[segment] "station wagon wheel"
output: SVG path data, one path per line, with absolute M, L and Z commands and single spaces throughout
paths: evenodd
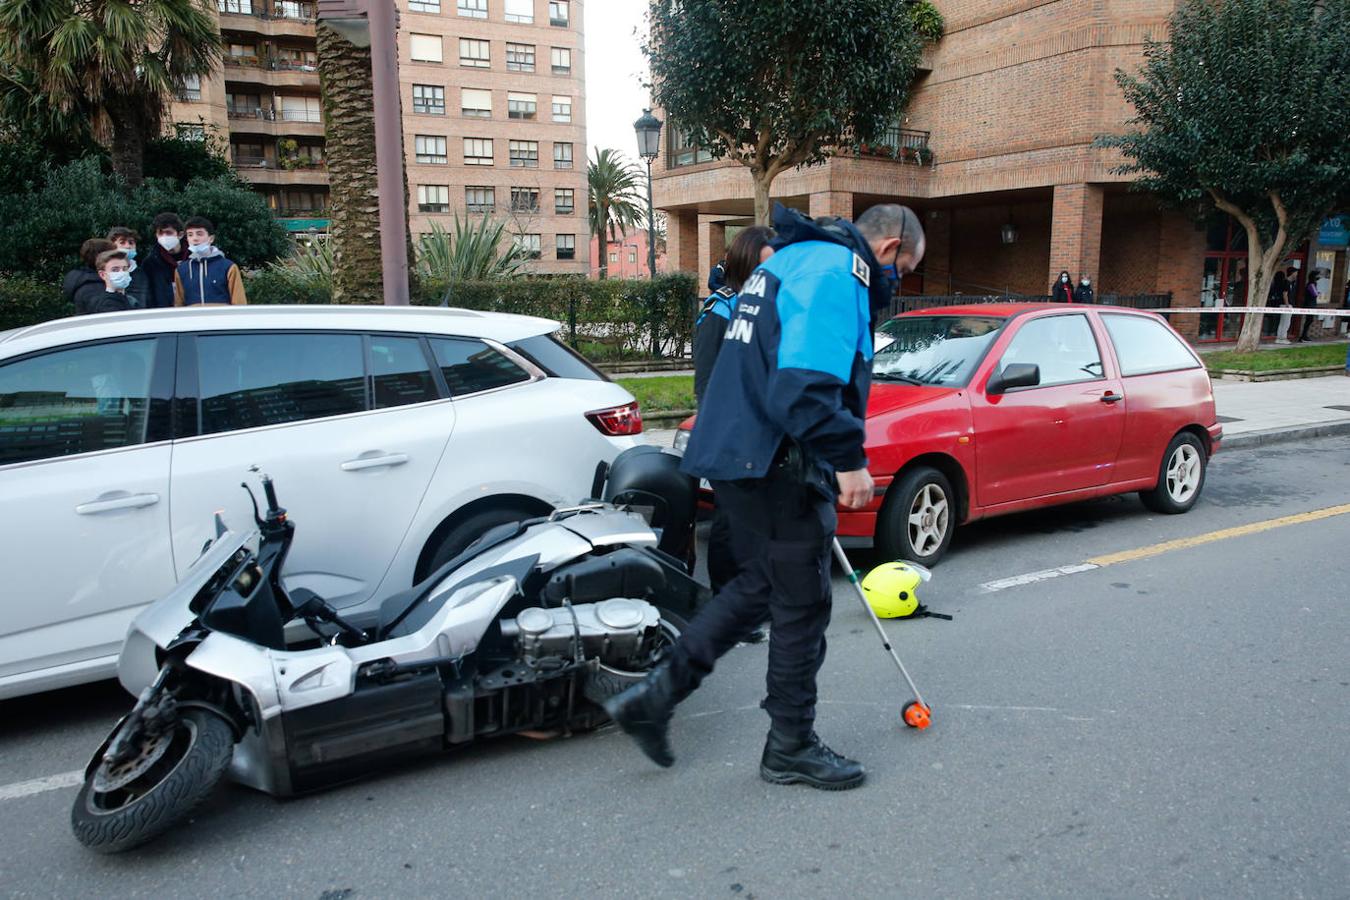
M 878 521 L 876 546 L 881 555 L 888 559 L 905 559 L 932 566 L 943 556 L 949 546 L 958 517 L 956 495 L 947 477 L 936 469 L 921 465 L 906 472 L 890 489 Z
M 1154 511 L 1166 514 L 1178 514 L 1186 512 L 1194 506 L 1204 486 L 1207 462 L 1205 450 L 1199 439 L 1193 434 L 1185 432 L 1174 437 L 1163 454 L 1156 487 L 1150 491 L 1141 492 L 1141 498 L 1147 507 Z

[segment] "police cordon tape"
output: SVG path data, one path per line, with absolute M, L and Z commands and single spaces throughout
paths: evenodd
M 1163 314 L 1190 314 L 1223 313 L 1228 314 L 1257 313 L 1283 315 L 1329 317 L 1350 317 L 1350 309 L 1337 309 L 1313 307 L 1280 307 L 1216 306 L 1211 307 L 1174 307 L 1143 310 Z

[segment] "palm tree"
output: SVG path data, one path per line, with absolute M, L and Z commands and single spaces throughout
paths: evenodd
M 475 223 L 472 219 L 462 220 L 456 214 L 453 231 L 446 230 L 438 223 L 432 222 L 432 231 L 422 237 L 418 247 L 416 267 L 418 276 L 429 283 L 446 284 L 458 281 L 478 281 L 511 278 L 523 274 L 531 253 L 508 237 L 505 223 L 492 221 L 485 215 Z
M 616 150 L 602 149 L 588 165 L 589 221 L 591 232 L 599 238 L 599 279 L 606 279 L 608 272 L 607 244 L 609 240 L 616 240 L 629 229 L 642 225 L 645 220 L 642 195 L 643 175 Z
M 113 169 L 132 187 L 141 184 L 145 142 L 161 134 L 167 103 L 183 88 L 187 78 L 208 76 L 219 62 L 221 39 L 208 0 L 0 0 L 0 105 L 50 129 L 54 124 L 76 132 L 85 131 L 111 143 Z

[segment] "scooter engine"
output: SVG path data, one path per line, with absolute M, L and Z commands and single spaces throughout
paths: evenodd
M 553 657 L 571 658 L 577 655 L 586 658 L 598 658 L 603 664 L 618 665 L 635 658 L 644 650 L 644 643 L 660 625 L 660 614 L 656 607 L 642 600 L 626 598 L 612 598 L 601 602 L 549 609 L 534 607 L 525 609 L 513 619 L 503 619 L 500 623 L 503 637 L 515 640 L 521 656 L 534 658 Z

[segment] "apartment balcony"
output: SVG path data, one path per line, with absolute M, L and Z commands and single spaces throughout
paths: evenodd
M 329 184 L 329 178 L 326 166 L 322 163 L 277 164 L 277 161 L 260 157 L 242 157 L 236 156 L 233 161 L 233 166 L 240 177 L 252 185 L 259 186 L 269 185 L 278 186 L 325 186 Z
M 930 166 L 934 164 L 934 156 L 929 144 L 931 133 L 927 131 L 921 131 L 894 126 L 887 130 L 878 142 L 863 145 L 859 150 L 859 155 L 865 157 L 886 158 L 922 166 Z
M 274 4 L 271 11 L 263 12 L 261 4 L 254 5 L 254 12 L 246 13 L 221 11 L 219 17 L 221 29 L 254 34 L 270 37 L 314 37 L 317 7 L 313 4 L 283 2 Z
M 283 137 L 323 137 L 325 133 L 321 113 L 316 110 L 284 110 L 278 111 L 264 107 L 251 108 L 226 108 L 231 133 L 265 135 Z
M 316 91 L 320 84 L 317 67 L 285 61 L 263 59 L 254 64 L 227 64 L 224 75 L 227 85 L 258 87 L 278 90 L 293 89 Z M 258 92 L 245 90 L 236 92 Z

